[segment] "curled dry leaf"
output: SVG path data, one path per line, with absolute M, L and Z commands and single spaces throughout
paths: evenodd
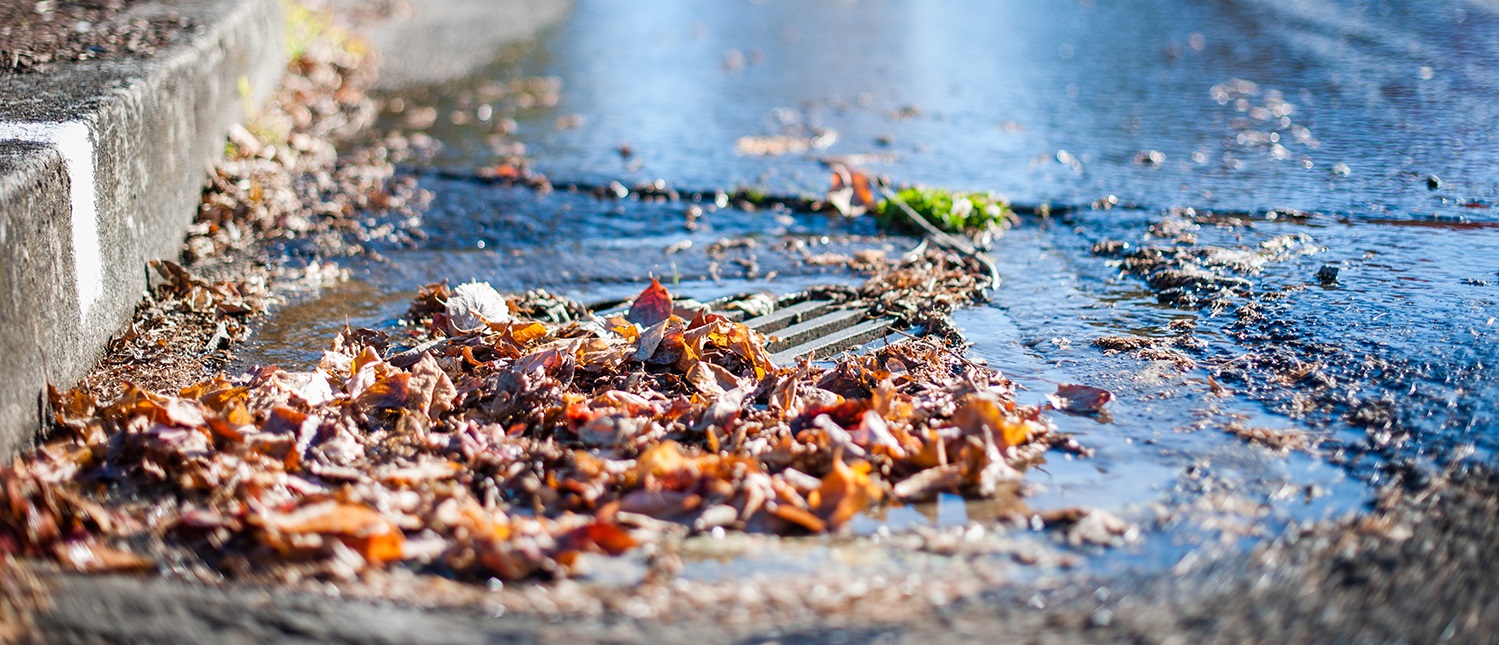
M 1012 412 L 1016 409 L 1012 402 L 1002 400 L 993 394 L 977 394 L 969 397 L 954 416 L 954 423 L 968 434 L 984 437 L 992 441 L 1001 449 L 1026 444 L 1038 432 L 1044 429 L 1034 421 L 1022 418 Z
M 403 534 L 397 526 L 378 511 L 362 505 L 337 502 L 326 502 L 307 505 L 288 513 L 265 512 L 257 518 L 264 532 L 262 539 L 270 546 L 279 550 L 291 549 L 289 543 L 281 539 L 282 535 L 316 534 L 336 537 L 371 563 L 380 564 L 402 558 Z
M 154 568 L 154 562 L 133 553 L 88 540 L 71 540 L 55 544 L 56 557 L 59 561 L 76 571 L 84 573 L 114 573 L 146 571 Z
M 1054 394 L 1048 395 L 1048 399 L 1054 409 L 1065 412 L 1083 414 L 1092 414 L 1102 411 L 1105 406 L 1113 400 L 1113 394 L 1107 390 L 1091 386 L 1074 384 L 1063 384 L 1058 386 L 1057 390 Z
M 510 315 L 508 305 L 503 297 L 488 282 L 474 282 L 461 285 L 454 289 L 444 305 L 450 323 L 460 332 L 469 332 L 483 329 L 487 323 L 504 323 L 509 321 Z

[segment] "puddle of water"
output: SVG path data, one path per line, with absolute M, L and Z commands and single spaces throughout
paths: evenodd
M 1058 414 L 1052 416 L 1061 431 L 1075 434 L 1082 444 L 1096 450 L 1094 458 L 1055 460 L 1029 478 L 1043 487 L 1026 500 L 1032 507 L 1043 508 L 1085 504 L 1119 512 L 1139 511 L 1141 506 L 1171 496 L 1185 470 L 1203 461 L 1238 472 L 1220 473 L 1251 481 L 1258 496 L 1267 497 L 1288 485 L 1326 490 L 1314 503 L 1285 509 L 1303 520 L 1356 508 L 1370 497 L 1365 486 L 1349 482 L 1346 473 L 1305 455 L 1274 457 L 1220 431 L 1232 419 L 1253 427 L 1295 427 L 1296 423 L 1266 410 L 1261 404 L 1238 397 L 1223 399 L 1210 394 L 1205 370 L 1180 370 L 1167 364 L 1123 356 L 1105 357 L 1090 341 L 1104 335 L 1139 332 L 1163 335 L 1166 325 L 1187 313 L 1138 296 L 1119 297 L 1104 260 L 1083 253 L 1089 242 L 1078 238 L 1070 227 L 1044 222 L 1030 222 L 1011 231 L 997 265 L 1004 281 L 992 295 L 990 306 L 961 310 L 954 318 L 972 344 L 971 353 L 1001 369 L 1022 388 L 1021 403 L 1042 404 L 1059 383 L 1079 383 L 1108 388 L 1117 396 L 1106 421 Z
M 318 363 L 324 351 L 345 327 L 393 330 L 414 293 L 389 292 L 367 282 L 355 280 L 325 288 L 314 294 L 297 296 L 291 303 L 276 310 L 261 324 L 256 326 L 251 337 L 235 350 L 236 360 L 229 368 L 232 373 L 241 372 L 257 366 L 275 365 L 288 370 L 310 369 Z

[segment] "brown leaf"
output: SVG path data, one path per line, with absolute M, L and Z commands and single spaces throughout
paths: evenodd
M 317 418 L 289 407 L 277 406 L 269 411 L 265 422 L 261 427 L 261 432 L 273 434 L 287 434 L 295 436 L 300 436 L 311 430 L 315 430 L 317 426 Z
M 619 500 L 618 511 L 648 516 L 659 519 L 668 519 L 696 508 L 701 505 L 702 497 L 694 493 L 667 490 L 659 491 L 640 489 L 630 493 Z
M 703 394 L 711 396 L 718 396 L 729 390 L 736 389 L 745 385 L 740 379 L 723 367 L 706 361 L 696 360 L 687 371 L 684 378 Z
M 363 505 L 339 502 L 323 502 L 306 505 L 288 513 L 269 513 L 261 516 L 261 525 L 268 529 L 291 534 L 319 533 L 355 536 L 387 532 L 395 527 L 378 511 Z
M 67 425 L 77 425 L 81 427 L 95 412 L 95 402 L 93 396 L 81 389 L 75 389 L 64 392 L 49 383 L 47 387 L 49 400 L 52 412 L 56 417 L 58 422 Z
M 259 518 L 262 527 L 272 534 L 318 534 L 336 537 L 375 565 L 402 558 L 403 534 L 395 524 L 376 510 L 363 505 L 340 502 L 325 502 L 304 506 L 292 512 L 263 514 Z
M 650 327 L 670 318 L 672 314 L 672 299 L 670 293 L 653 276 L 652 284 L 643 291 L 635 300 L 626 316 L 627 320 L 643 327 Z
M 896 484 L 892 491 L 895 497 L 905 501 L 918 501 L 932 498 L 939 493 L 957 491 L 964 479 L 962 467 L 955 464 L 925 469 Z
M 363 408 L 375 410 L 379 410 L 402 407 L 410 397 L 410 386 L 411 375 L 407 373 L 399 373 L 377 380 L 357 396 L 357 403 Z
M 639 335 L 638 346 L 633 356 L 634 360 L 644 362 L 649 361 L 665 338 L 668 322 L 664 320 L 647 327 Z
M 697 430 L 707 430 L 711 428 L 716 428 L 725 432 L 731 431 L 733 423 L 739 416 L 747 399 L 754 389 L 754 385 L 746 385 L 726 392 L 715 400 L 704 412 L 696 427 Z
M 1052 394 L 1047 397 L 1053 408 L 1063 412 L 1085 414 L 1093 414 L 1101 411 L 1113 398 L 1112 393 L 1104 389 L 1085 385 L 1071 384 L 1063 384 L 1058 386 L 1056 393 Z
M 570 363 L 575 363 L 572 345 L 556 346 L 536 351 L 515 361 L 512 368 L 516 373 L 528 374 L 536 372 L 545 372 L 549 373 L 563 368 Z
M 586 371 L 598 373 L 616 369 L 631 357 L 630 344 L 598 338 L 591 338 L 583 341 L 577 350 L 576 359 L 578 366 Z M 632 325 L 629 329 L 633 331 L 635 329 Z
M 411 375 L 407 384 L 409 390 L 406 408 L 423 413 L 430 418 L 435 418 L 452 409 L 454 399 L 457 395 L 457 391 L 448 375 L 442 370 L 430 353 L 424 355 L 411 369 Z
M 671 476 L 690 469 L 694 477 L 696 474 L 695 461 L 684 454 L 678 442 L 667 440 L 642 452 L 638 457 L 633 479 L 635 484 L 643 484 L 651 480 Z
M 855 216 L 863 214 L 876 203 L 868 176 L 861 171 L 849 168 L 841 164 L 835 164 L 826 198 L 844 216 Z

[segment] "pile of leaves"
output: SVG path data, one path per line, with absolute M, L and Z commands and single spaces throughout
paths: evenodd
M 81 571 L 147 569 L 170 553 L 225 575 L 344 578 L 393 564 L 473 580 L 570 575 L 584 553 L 620 554 L 666 533 L 725 529 L 787 534 L 835 532 L 875 505 L 922 500 L 946 491 L 975 498 L 1015 494 L 1025 468 L 1037 462 L 1055 437 L 1039 408 L 1016 405 L 1011 382 L 933 337 L 906 340 L 830 363 L 773 364 L 757 332 L 711 311 L 684 309 L 654 280 L 623 314 L 598 317 L 559 297 L 537 291 L 486 302 L 487 287 L 433 285 L 413 301 L 409 321 L 419 332 L 398 342 L 375 330 L 345 330 L 310 372 L 266 367 L 233 379 L 214 377 L 174 392 L 155 392 L 130 384 L 113 400 L 99 400 L 82 390 L 50 392 L 54 438 L 0 472 L 0 553 L 50 558 Z M 930 254 L 883 274 L 934 272 Z
M 179 385 L 207 378 L 221 370 L 232 360 L 230 348 L 250 334 L 251 318 L 262 313 L 274 299 L 264 273 L 248 272 L 231 280 L 209 280 L 193 274 L 177 264 L 166 261 L 152 261 L 153 282 L 128 327 L 110 340 L 104 356 L 77 386 L 100 398 L 113 398 L 121 393 L 126 379 L 149 389 L 174 388 Z
M 294 4 L 288 36 L 292 57 L 275 97 L 245 126 L 232 128 L 224 159 L 213 165 L 196 222 L 190 227 L 182 260 L 190 266 L 235 259 L 251 251 L 307 260 L 369 253 L 368 242 L 405 243 L 418 236 L 419 215 L 430 197 L 411 176 L 397 175 L 394 164 L 414 149 L 411 139 L 397 135 L 360 146 L 341 156 L 335 145 L 360 133 L 375 119 L 376 107 L 364 91 L 374 83 L 375 65 L 367 46 L 316 13 Z

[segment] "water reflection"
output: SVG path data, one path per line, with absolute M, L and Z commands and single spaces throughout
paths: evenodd
M 489 75 L 554 74 L 565 81 L 560 105 L 521 114 L 517 136 L 549 173 L 570 179 L 665 178 L 679 185 L 712 189 L 749 182 L 789 191 L 821 188 L 825 180 L 816 160 L 800 154 L 771 158 L 735 155 L 736 139 L 794 127 L 835 129 L 839 136 L 826 155 L 876 154 L 874 168 L 899 180 L 999 190 L 1021 201 L 1085 203 L 1109 193 L 1137 204 L 1328 210 L 1408 216 L 1436 212 L 1494 220 L 1494 209 L 1460 207 L 1460 202 L 1494 201 L 1499 184 L 1499 12 L 1486 5 L 1452 2 L 1373 6 L 1355 2 L 1051 3 L 975 0 L 934 5 L 909 1 L 716 3 L 711 10 L 680 0 L 653 4 L 649 12 L 623 2 L 580 2 L 572 19 L 519 65 L 497 64 Z M 484 163 L 484 145 L 438 160 L 456 166 Z M 582 127 L 558 129 L 557 115 L 583 114 Z M 1442 191 L 1425 190 L 1428 174 L 1444 179 Z M 1222 86 L 1248 89 L 1220 103 Z M 616 153 L 627 141 L 638 167 Z

